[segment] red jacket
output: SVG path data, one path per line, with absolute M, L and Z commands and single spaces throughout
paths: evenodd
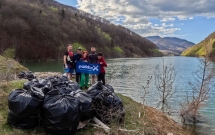
M 98 59 L 98 63 L 100 64 L 100 73 L 104 73 L 105 72 L 105 68 L 103 67 L 107 67 L 107 65 L 103 57 L 100 59 Z M 102 62 L 102 64 L 99 63 Z

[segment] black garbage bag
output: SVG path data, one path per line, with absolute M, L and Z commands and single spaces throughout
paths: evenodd
M 38 80 L 36 79 L 31 80 L 33 81 L 28 81 L 24 83 L 23 88 L 23 89 L 28 90 L 30 90 L 32 86 L 33 86 L 38 83 Z
M 78 83 L 74 82 L 67 82 L 65 83 L 59 83 L 53 86 L 53 89 L 57 89 L 61 94 L 69 94 L 74 91 L 76 91 L 80 88 L 79 87 Z
M 26 73 L 27 72 L 23 71 L 19 73 L 18 76 L 19 79 L 25 78 L 26 74 Z
M 100 82 L 97 83 L 91 87 L 89 89 L 87 92 L 91 97 L 92 99 L 93 107 L 96 113 L 96 116 L 102 121 L 108 123 L 115 121 L 120 122 L 123 120 L 125 114 L 123 104 L 121 100 L 114 92 L 114 90 L 112 86 L 110 85 L 105 86 Z
M 36 78 L 37 77 L 35 77 L 33 72 L 29 71 L 30 72 L 27 72 L 25 79 L 28 79 L 30 81 Z
M 23 129 L 27 129 L 34 128 L 39 125 L 40 119 L 40 111 L 42 106 L 44 95 L 42 91 L 32 90 L 19 89 L 15 89 L 9 94 L 8 99 L 8 103 L 9 111 L 7 120 L 8 124 L 14 127 Z
M 78 99 L 80 105 L 81 119 L 79 120 L 83 121 L 93 118 L 95 116 L 95 112 L 92 107 L 92 100 L 90 96 L 91 95 L 89 95 L 85 92 L 81 90 L 76 90 L 78 91 L 74 91 L 70 93 L 70 94 Z
M 69 81 L 68 84 L 69 89 L 73 90 L 71 91 L 76 91 L 80 89 L 80 87 L 78 83 L 77 82 Z
M 114 89 L 111 85 L 107 84 L 104 86 L 106 87 L 112 92 L 114 92 Z
M 95 101 L 95 97 L 102 91 L 103 87 L 102 82 L 98 82 L 88 88 L 87 94 L 89 94 L 93 101 L 94 99 Z
M 53 90 L 46 94 L 43 105 L 42 117 L 43 115 L 43 126 L 46 131 L 46 132 L 54 134 L 64 134 L 62 135 L 69 134 L 73 134 L 76 132 L 80 119 L 79 103 L 78 99 L 73 96 L 69 94 L 60 94 L 58 90 Z
M 59 77 L 57 76 L 53 76 L 51 77 L 45 78 L 50 81 L 53 87 L 53 89 L 57 89 L 60 93 L 68 94 L 72 92 L 72 91 L 76 91 L 76 90 L 80 89 L 79 84 L 75 82 L 71 81 L 69 81 L 67 77 L 63 76 Z
M 36 78 L 34 75 L 34 73 L 30 71 L 28 72 L 23 71 L 19 73 L 18 76 L 19 79 L 28 79 L 30 81 Z
M 33 89 L 33 91 L 41 91 L 45 94 L 51 90 L 52 90 L 52 86 L 51 81 L 47 80 L 49 79 L 37 78 L 39 79 L 34 79 L 30 81 L 25 82 L 23 86 L 23 89 L 29 90 Z

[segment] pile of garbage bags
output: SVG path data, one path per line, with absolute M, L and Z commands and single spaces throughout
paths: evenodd
M 19 73 L 18 76 L 19 79 L 28 79 L 30 81 L 36 78 L 34 75 L 35 74 L 31 71 L 27 72 L 25 71 L 23 71 Z
M 16 89 L 11 92 L 8 97 L 8 101 L 9 111 L 7 120 L 9 125 L 17 128 L 26 129 L 34 128 L 38 126 L 42 125 L 45 130 L 49 133 L 58 134 L 72 134 L 76 132 L 78 126 L 80 121 L 88 120 L 96 116 L 104 122 L 109 122 L 113 117 L 112 113 L 119 112 L 120 116 L 118 119 L 122 119 L 124 115 L 123 105 L 121 99 L 115 94 L 112 86 L 103 86 L 101 82 L 99 82 L 90 87 L 87 92 L 79 89 L 79 84 L 75 82 L 69 81 L 67 77 L 63 76 L 60 77 L 56 76 L 52 76 L 50 77 L 33 79 L 23 84 L 23 89 Z M 118 117 L 116 114 L 114 117 Z

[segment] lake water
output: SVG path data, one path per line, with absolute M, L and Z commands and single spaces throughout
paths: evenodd
M 156 89 L 155 80 L 155 69 L 158 64 L 161 68 L 163 65 L 168 65 L 172 64 L 175 69 L 176 73 L 176 77 L 173 86 L 174 94 L 169 98 L 165 107 L 165 112 L 168 112 L 169 116 L 172 117 L 175 121 L 180 122 L 179 112 L 181 107 L 180 104 L 186 100 L 186 94 L 190 92 L 192 90 L 188 82 L 194 82 L 195 80 L 193 74 L 195 71 L 199 69 L 200 62 L 198 58 L 192 57 L 153 57 L 151 58 L 133 58 L 111 59 L 107 60 L 108 66 L 106 76 L 106 81 L 114 87 L 116 92 L 132 98 L 133 99 L 138 102 L 143 102 L 142 96 L 144 95 L 144 90 L 142 86 L 148 86 L 146 85 L 148 78 L 148 76 L 152 76 L 149 86 L 150 87 L 145 90 L 149 93 L 145 97 L 145 104 L 154 108 L 161 109 L 160 98 L 159 93 Z M 215 135 L 215 93 L 214 80 L 211 84 L 211 89 L 209 93 L 209 97 L 206 102 L 205 106 L 200 110 L 201 117 L 199 122 L 195 126 L 189 126 L 200 134 L 209 135 Z M 63 66 L 62 61 L 54 61 L 50 62 L 35 62 L 21 63 L 25 66 L 30 70 L 36 72 L 45 72 L 49 71 L 56 72 L 63 72 Z

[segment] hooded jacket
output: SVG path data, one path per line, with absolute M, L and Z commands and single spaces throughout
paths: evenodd
M 100 73 L 105 73 L 105 68 L 103 67 L 107 67 L 107 65 L 103 57 L 100 59 L 98 59 L 98 63 L 100 64 Z M 99 63 L 102 62 L 102 64 Z

